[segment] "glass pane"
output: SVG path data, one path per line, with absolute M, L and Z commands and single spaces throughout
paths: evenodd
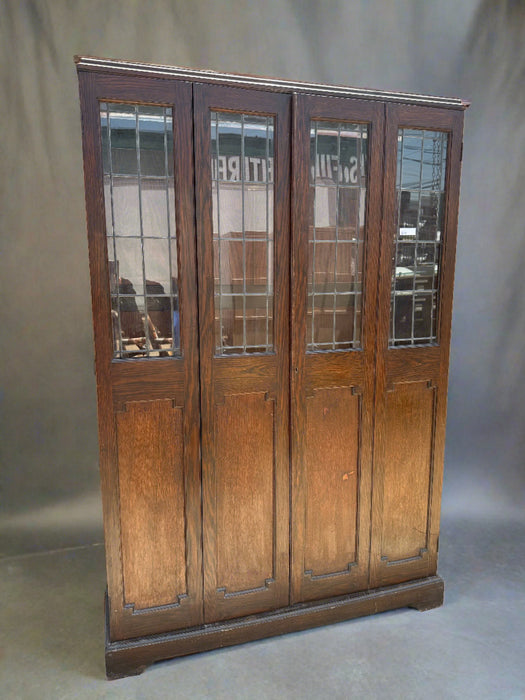
M 251 185 L 245 188 L 244 195 L 244 222 L 246 235 L 255 234 L 260 233 L 262 239 L 266 240 L 266 233 L 268 230 L 268 223 L 267 219 L 268 211 L 267 189 L 265 185 Z
M 393 261 L 391 306 L 390 345 L 414 345 L 435 343 L 437 339 L 437 310 L 439 291 L 439 279 L 444 208 L 447 141 L 447 134 L 443 132 L 409 129 L 400 129 L 398 135 L 397 179 L 398 211 Z
M 335 242 L 327 241 L 315 242 L 315 253 L 313 252 L 314 244 L 309 247 L 312 252 L 312 261 L 315 261 L 315 267 L 313 270 L 313 286 L 316 293 L 334 291 L 335 277 Z
M 140 106 L 138 114 L 138 124 L 140 140 L 140 149 L 138 154 L 140 158 L 140 169 L 142 177 L 153 176 L 166 176 L 167 172 L 168 156 L 167 152 L 164 147 L 166 132 L 166 126 L 165 121 L 167 117 L 162 109 L 156 107 Z
M 114 175 L 136 175 L 138 171 L 137 152 L 136 146 L 137 138 L 137 116 L 135 107 L 131 105 L 108 104 L 109 109 L 106 113 L 106 121 L 110 126 L 110 136 L 111 144 L 109 156 L 111 159 L 111 169 Z
M 242 239 L 235 240 L 218 238 L 214 243 L 218 253 L 217 268 L 216 294 L 238 294 L 242 295 L 244 291 L 244 248 Z
M 311 179 L 308 263 L 308 278 L 307 347 L 309 351 L 330 350 L 346 350 L 361 347 L 362 286 L 367 176 L 367 125 L 342 122 L 313 121 L 310 130 L 310 175 Z
M 271 330 L 272 325 L 267 306 L 265 296 L 253 296 L 247 295 L 245 312 L 246 318 L 246 336 L 247 352 L 266 352 L 268 348 L 267 335 Z
M 215 302 L 215 337 L 217 354 L 241 354 L 273 351 L 273 119 L 265 116 L 211 112 L 213 240 Z
M 422 143 L 422 130 L 419 135 L 416 131 L 407 131 L 402 141 L 401 183 L 403 189 L 420 189 L 421 177 Z
M 170 254 L 168 240 L 166 239 L 148 239 L 144 238 L 143 242 L 147 293 L 156 295 L 159 294 L 170 294 L 170 271 L 169 258 Z
M 123 296 L 121 295 L 118 300 L 119 317 L 121 338 L 121 349 L 122 357 L 144 357 L 147 353 L 147 339 L 145 329 L 144 296 Z
M 266 295 L 268 287 L 268 267 L 267 242 L 253 241 L 246 241 L 245 246 L 246 289 L 246 292 L 250 294 L 261 294 Z
M 361 291 L 362 279 L 363 255 L 364 250 L 362 245 L 339 241 L 338 252 L 336 263 L 336 275 L 337 291 L 340 293 Z
M 158 356 L 165 356 L 171 351 L 173 344 L 173 314 L 170 296 L 147 296 L 148 322 L 148 329 L 152 350 L 158 350 Z M 154 351 L 149 354 L 155 356 Z M 156 290 L 151 289 L 152 293 Z
M 221 238 L 242 238 L 243 228 L 243 187 L 241 183 L 236 184 L 222 183 L 218 183 L 219 204 L 218 207 L 218 224 Z
M 140 219 L 140 197 L 139 182 L 137 177 L 130 177 L 124 178 L 120 176 L 113 176 L 111 180 L 110 193 L 110 201 L 106 201 L 106 206 L 113 210 L 113 218 L 112 227 L 114 236 L 131 236 L 140 237 L 141 232 Z M 110 228 L 107 235 L 111 234 Z
M 331 240 L 335 239 L 335 228 L 337 216 L 337 200 L 338 188 L 335 186 L 328 187 L 324 186 L 316 186 L 315 190 L 314 213 L 314 219 L 313 224 L 317 230 L 317 239 L 323 238 Z
M 421 193 L 420 208 L 420 227 L 419 236 L 420 240 L 434 240 L 439 242 L 441 238 L 443 220 L 442 220 L 444 208 L 444 195 L 441 193 L 425 193 Z
M 400 191 L 399 214 L 399 235 L 404 238 L 412 237 L 415 239 L 417 233 L 417 229 L 419 209 L 419 192 Z
M 338 228 L 339 240 L 356 240 L 360 237 L 359 226 L 364 222 L 359 218 L 363 216 L 360 210 L 360 190 L 357 188 L 340 188 L 338 200 Z
M 355 312 L 360 313 L 360 306 L 361 300 L 359 295 L 338 296 L 338 303 L 336 308 L 335 327 L 335 342 L 338 349 L 344 349 L 345 346 L 349 348 L 352 347 L 351 340 L 359 341 L 360 321 Z
M 334 319 L 334 306 L 335 294 L 329 294 L 315 293 L 314 298 L 313 335 L 318 345 L 333 349 L 334 337 L 334 331 L 333 327 Z
M 267 147 L 268 143 L 267 122 L 267 118 L 251 115 L 249 118 L 245 117 L 243 133 L 244 135 L 244 180 L 252 182 L 266 182 L 268 169 L 267 166 Z
M 445 159 L 444 155 L 446 141 L 447 137 L 445 133 L 424 131 L 422 164 L 421 187 L 424 189 L 441 192 L 444 188 L 445 168 Z
M 166 180 L 158 182 L 158 179 L 149 179 L 142 182 L 141 191 L 142 227 L 144 237 L 168 237 L 169 233 L 168 218 L 169 214 L 168 207 L 168 200 L 169 194 L 168 183 Z
M 221 338 L 221 346 L 223 354 L 242 353 L 244 350 L 244 337 L 243 333 L 244 323 L 244 301 L 245 297 L 243 295 L 231 296 L 222 294 L 220 301 L 221 312 L 219 330 Z M 218 299 L 216 298 L 216 308 L 218 305 Z
M 115 262 L 115 272 L 117 276 L 120 294 L 144 294 L 144 282 L 142 244 L 140 238 L 118 238 L 116 237 L 114 241 L 116 255 Z
M 115 358 L 154 357 L 180 354 L 180 326 L 178 296 L 178 279 L 173 168 L 173 128 L 171 107 L 100 103 L 102 137 L 107 235 Z

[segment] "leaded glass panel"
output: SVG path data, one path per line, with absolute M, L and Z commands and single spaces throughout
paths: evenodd
M 100 103 L 108 259 L 109 263 L 111 302 L 113 324 L 114 358 L 129 358 L 171 356 L 180 354 L 177 247 L 176 243 L 173 165 L 173 138 L 172 109 L 167 107 L 110 103 Z
M 446 161 L 448 138 L 446 133 L 419 129 L 400 129 L 398 135 L 397 175 L 396 180 L 397 202 L 397 221 L 392 276 L 390 346 L 407 346 L 431 344 L 437 342 L 437 323 L 439 295 L 439 280 L 444 214 Z
M 274 121 L 272 117 L 226 112 L 211 112 L 211 125 L 213 234 L 215 329 L 215 351 L 217 355 L 264 353 L 273 351 L 273 282 L 274 260 L 273 235 L 273 199 Z
M 364 241 L 367 181 L 367 148 L 368 130 L 366 125 L 342 122 L 312 121 L 310 135 L 310 191 L 308 269 L 307 351 L 356 349 L 361 347 Z

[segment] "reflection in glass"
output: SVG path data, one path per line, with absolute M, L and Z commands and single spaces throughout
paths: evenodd
M 391 302 L 390 346 L 431 344 L 437 341 L 437 315 L 439 291 L 439 279 L 444 213 L 444 198 L 447 144 L 447 133 L 414 129 L 400 129 L 398 135 L 397 182 L 398 211 L 393 264 Z
M 174 200 L 172 110 L 168 107 L 109 103 L 100 103 L 108 255 L 115 358 L 153 357 L 179 355 L 180 347 L 177 258 Z
M 357 349 L 361 347 L 361 322 L 363 263 L 367 175 L 367 126 L 342 122 L 313 121 L 310 127 L 310 200 L 309 219 L 307 345 L 309 351 Z
M 273 200 L 274 122 L 271 117 L 221 112 L 211 112 L 211 124 L 213 239 L 215 306 L 215 353 L 221 355 L 271 352 L 273 347 Z

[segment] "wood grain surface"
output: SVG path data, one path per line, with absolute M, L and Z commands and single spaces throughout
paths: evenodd
M 425 382 L 400 384 L 387 394 L 386 409 L 386 451 L 388 458 L 385 463 L 385 481 L 388 485 L 383 502 L 382 557 L 387 557 L 389 561 L 405 559 L 418 556 L 421 549 L 427 548 L 428 508 L 430 486 L 434 409 L 434 390 Z
M 121 521 L 122 554 L 124 581 L 124 602 L 138 610 L 177 602 L 177 596 L 186 594 L 185 567 L 185 515 L 183 469 L 183 431 L 182 408 L 173 406 L 169 400 L 128 403 L 125 411 L 117 414 L 119 488 Z
M 305 573 L 309 570 L 311 577 L 345 571 L 356 560 L 357 550 L 357 512 L 360 422 L 359 397 L 354 395 L 350 387 L 317 390 L 312 397 L 307 398 L 306 475 L 306 530 L 304 562 Z

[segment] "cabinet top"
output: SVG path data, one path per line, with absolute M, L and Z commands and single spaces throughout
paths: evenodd
M 197 70 L 187 68 L 84 56 L 74 56 L 78 71 L 87 71 L 136 76 L 148 76 L 158 78 L 171 78 L 225 85 L 244 87 L 288 93 L 296 92 L 373 100 L 397 102 L 407 104 L 415 104 L 463 110 L 470 106 L 470 102 L 459 98 L 440 97 L 407 93 L 367 89 L 300 81 L 294 81 L 233 73 L 228 73 L 209 70 Z

